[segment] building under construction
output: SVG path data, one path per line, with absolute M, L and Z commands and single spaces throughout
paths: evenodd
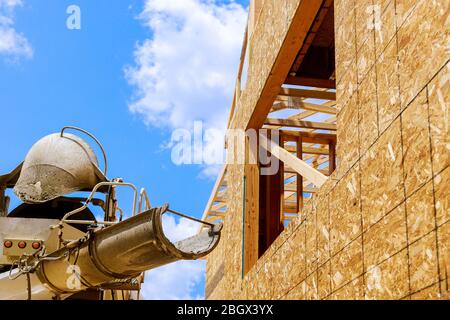
M 276 174 L 262 175 L 264 165 L 255 160 L 259 156 L 249 148 L 248 137 L 239 145 L 227 143 L 228 153 L 239 154 L 246 160 L 242 163 L 229 161 L 220 173 L 204 213 L 204 219 L 211 222 L 223 221 L 222 241 L 207 258 L 207 277 L 205 293 L 207 299 L 448 299 L 450 265 L 449 158 L 450 50 L 450 2 L 445 0 L 253 0 L 251 5 L 228 125 L 228 129 L 278 129 L 280 142 L 269 145 L 268 152 L 281 161 Z

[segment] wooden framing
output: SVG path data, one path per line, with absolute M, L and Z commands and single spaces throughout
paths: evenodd
M 284 102 L 281 102 L 273 106 L 272 111 L 277 111 L 285 109 L 303 109 L 309 111 L 319 112 L 329 114 L 336 115 L 337 113 L 337 109 L 326 105 L 320 105 L 306 102 L 302 101 L 298 101 L 297 105 L 290 105 Z
M 274 125 L 284 127 L 290 127 L 305 128 L 323 130 L 331 130 L 336 131 L 337 129 L 336 124 L 332 124 L 320 122 L 307 121 L 288 119 L 277 119 L 267 118 L 264 124 L 269 125 Z
M 281 161 L 280 171 L 271 176 L 261 176 L 259 164 L 248 162 L 248 158 L 256 156 L 247 154 L 244 169 L 229 166 L 235 180 L 243 174 L 243 181 L 227 181 L 234 184 L 233 192 L 236 199 L 243 199 L 243 203 L 233 203 L 230 209 L 229 201 L 238 201 L 217 190 L 225 189 L 227 168 L 224 168 L 216 184 L 204 214 L 207 221 L 219 221 L 227 217 L 228 210 L 232 209 L 233 217 L 233 232 L 237 232 L 237 224 L 234 219 L 242 215 L 242 274 L 247 273 L 266 249 L 294 216 L 302 212 L 305 202 L 309 200 L 309 195 L 315 193 L 326 180 L 334 168 L 334 159 L 336 136 L 336 104 L 335 81 L 295 77 L 287 75 L 323 5 L 328 0 L 302 0 L 295 9 L 291 24 L 285 34 L 281 48 L 276 57 L 270 59 L 270 70 L 262 85 L 254 83 L 254 77 L 250 78 L 246 88 L 253 90 L 250 95 L 256 95 L 249 111 L 249 92 L 241 92 L 241 78 L 247 51 L 250 60 L 255 59 L 254 53 L 263 49 L 252 45 L 253 34 L 260 36 L 261 25 L 247 26 L 228 124 L 229 129 L 241 128 L 246 129 L 272 129 L 279 130 L 281 137 L 281 146 L 270 142 L 269 151 Z M 256 10 L 252 15 L 255 20 Z M 277 115 L 270 113 L 280 111 Z
M 336 81 L 334 80 L 320 79 L 303 77 L 289 76 L 285 79 L 285 84 L 292 85 L 300 86 L 319 87 L 331 89 L 335 89 L 336 87 Z
M 226 194 L 226 190 L 224 191 L 220 191 L 221 188 L 227 188 L 226 179 L 227 167 L 228 166 L 224 165 L 221 170 L 217 178 L 211 194 L 207 204 L 203 213 L 202 220 L 210 222 L 216 221 L 219 218 L 223 218 L 225 215 L 227 207 L 226 199 L 227 198 L 223 196 Z M 202 225 L 201 224 L 200 230 L 206 226 Z M 226 209 L 223 211 L 217 211 L 222 209 Z M 214 203 L 219 203 L 218 205 L 214 205 Z
M 257 261 L 259 257 L 259 192 L 260 178 L 257 154 L 254 154 L 248 146 L 249 138 L 246 136 L 246 162 L 244 170 L 245 170 L 245 195 L 244 204 L 245 202 L 244 215 L 243 246 L 244 248 L 242 265 L 243 269 L 243 273 L 246 274 L 253 266 Z
M 268 143 L 270 147 L 268 149 L 269 152 L 276 157 L 286 165 L 288 165 L 292 168 L 299 174 L 306 178 L 319 188 L 322 184 L 327 180 L 327 177 L 317 170 L 309 165 L 307 163 L 293 155 L 289 152 L 283 148 L 273 142 L 274 141 L 269 140 Z
M 299 53 L 294 62 L 291 69 L 291 73 L 296 74 L 307 52 L 314 40 L 317 34 L 317 32 L 325 18 L 330 8 L 333 4 L 333 0 L 325 0 L 312 26 L 310 31 L 299 52 Z M 298 85 L 317 86 L 314 84 L 310 83 L 308 84 L 300 84 Z M 316 85 L 320 87 L 326 87 L 328 86 Z
M 297 97 L 304 98 L 310 98 L 328 100 L 336 100 L 336 93 L 334 92 L 326 91 L 312 90 L 300 89 L 286 88 L 282 88 L 278 95 L 283 96 Z
M 306 38 L 312 24 L 315 19 L 318 12 L 321 7 L 323 1 L 319 0 L 302 0 L 297 9 L 280 50 L 277 58 L 273 66 L 269 76 L 266 80 L 261 93 L 246 127 L 249 128 L 257 129 L 262 127 L 275 99 L 279 92 L 279 89 L 284 82 L 298 53 Z

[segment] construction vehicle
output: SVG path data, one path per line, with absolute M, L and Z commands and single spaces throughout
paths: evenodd
M 168 205 L 152 208 L 145 189 L 138 190 L 134 185 L 119 178 L 107 179 L 107 158 L 103 147 L 95 136 L 80 128 L 68 126 L 57 133 L 46 136 L 33 145 L 23 162 L 11 172 L 0 176 L 0 299 L 37 299 L 42 300 L 55 299 L 87 299 L 92 300 L 115 299 L 139 299 L 141 285 L 144 280 L 144 272 L 180 260 L 193 260 L 203 258 L 216 247 L 220 239 L 222 224 L 212 224 L 171 210 Z M 184 240 L 173 242 L 164 235 L 162 218 L 167 212 L 204 224 L 208 227 L 197 234 Z M 132 209 L 124 220 L 125 213 L 118 203 L 117 188 L 131 188 L 133 194 Z M 97 143 L 103 155 L 104 169 L 100 170 L 96 154 L 88 143 L 78 135 L 67 133 L 68 129 L 88 135 Z M 6 189 L 12 189 L 22 203 L 10 212 L 8 210 L 10 199 L 6 194 Z M 91 209 L 94 205 L 103 215 L 103 222 Z

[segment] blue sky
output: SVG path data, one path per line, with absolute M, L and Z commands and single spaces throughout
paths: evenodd
M 163 1 L 153 0 L 69 0 L 0 0 L 0 148 L 0 173 L 8 172 L 23 160 L 28 150 L 36 140 L 67 125 L 79 126 L 95 134 L 103 144 L 108 154 L 109 164 L 108 177 L 120 177 L 148 190 L 152 204 L 159 205 L 168 202 L 172 208 L 197 216 L 201 216 L 214 182 L 205 172 L 205 166 L 191 165 L 176 166 L 172 163 L 170 150 L 163 147 L 170 141 L 171 131 L 184 125 L 189 129 L 193 120 L 203 120 L 206 127 L 220 126 L 228 110 L 239 54 L 246 15 L 247 0 L 236 4 L 219 1 L 200 2 L 196 0 Z M 146 297 L 179 298 L 203 297 L 203 262 L 193 265 L 171 266 L 166 273 L 153 273 L 145 285 L 151 287 L 151 282 L 160 283 L 167 292 L 155 293 L 150 287 Z M 67 7 L 74 4 L 81 8 L 81 30 L 66 29 Z M 175 290 L 173 282 L 160 279 L 177 272 L 191 272 L 196 274 Z M 197 74 L 210 80 L 205 83 L 188 80 Z M 169 221 L 173 230 L 184 230 L 178 221 Z M 231 43 L 228 49 L 213 44 L 217 42 Z M 210 22 L 212 26 L 210 33 L 203 30 Z M 152 70 L 157 73 L 149 76 Z M 166 89 L 160 90 L 163 83 Z

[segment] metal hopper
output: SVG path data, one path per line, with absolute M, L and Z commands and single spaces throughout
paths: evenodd
M 106 181 L 106 177 L 98 168 L 98 163 L 96 155 L 90 146 L 82 139 L 75 135 L 66 133 L 62 132 L 49 135 L 43 138 L 33 145 L 26 157 L 21 170 L 19 178 L 14 188 L 16 194 L 24 203 L 42 203 L 75 191 L 91 189 L 100 182 Z

